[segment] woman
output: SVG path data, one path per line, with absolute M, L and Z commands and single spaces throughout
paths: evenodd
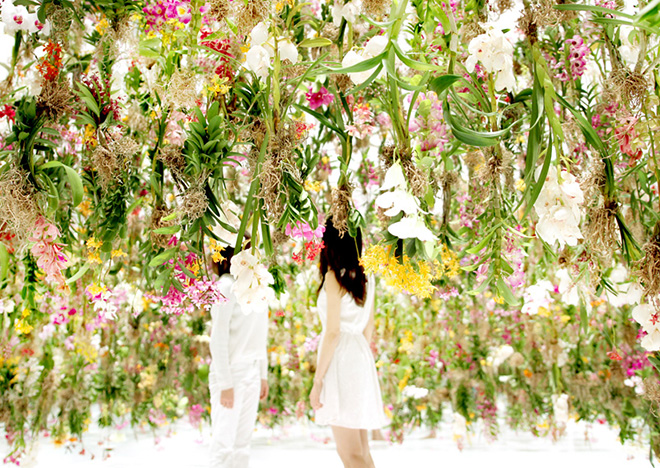
M 220 276 L 220 288 L 222 293 L 229 301 L 214 305 L 211 310 L 212 324 L 210 347 L 212 360 L 209 377 L 211 404 L 212 436 L 211 447 L 211 468 L 248 468 L 249 446 L 254 429 L 259 401 L 265 399 L 268 394 L 266 348 L 267 344 L 268 312 L 267 308 L 246 314 L 242 311 L 231 289 L 235 279 L 229 274 L 230 263 L 234 252 L 233 248 L 229 247 L 221 251 L 227 258 L 215 265 Z
M 319 289 L 318 307 L 323 329 L 314 383 L 310 395 L 311 406 L 316 410 L 316 420 L 318 424 L 331 426 L 339 455 L 346 468 L 374 468 L 368 444 L 368 430 L 381 428 L 386 423 L 376 369 L 370 345 L 374 321 L 374 280 L 368 281 L 359 260 L 362 243 L 360 231 L 355 239 L 347 234 L 341 237 L 329 217 L 323 237 L 324 246 L 320 256 L 321 285 Z

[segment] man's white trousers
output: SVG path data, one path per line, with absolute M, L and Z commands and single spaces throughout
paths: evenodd
M 258 362 L 244 364 L 232 366 L 232 378 L 234 385 L 234 404 L 232 409 L 223 407 L 220 403 L 221 392 L 212 366 L 209 378 L 211 405 L 212 432 L 211 449 L 211 468 L 248 468 L 250 441 L 254 431 L 259 401 L 260 387 L 260 371 Z

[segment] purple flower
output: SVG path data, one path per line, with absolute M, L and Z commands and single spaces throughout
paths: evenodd
M 318 92 L 314 93 L 310 87 L 309 90 L 306 94 L 310 109 L 314 110 L 324 105 L 328 105 L 332 103 L 334 99 L 334 95 L 330 94 L 325 87 L 321 87 L 321 88 Z

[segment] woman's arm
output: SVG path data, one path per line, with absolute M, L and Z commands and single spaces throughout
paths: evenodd
M 329 270 L 325 277 L 325 288 L 327 299 L 327 303 L 326 324 L 322 341 L 320 346 L 316 372 L 314 378 L 314 384 L 310 396 L 311 404 L 314 409 L 318 409 L 321 407 L 320 400 L 320 394 L 324 377 L 332 360 L 339 339 L 340 333 L 341 293 L 341 288 L 333 272 Z
M 375 301 L 372 305 L 368 322 L 363 333 L 366 339 L 367 343 L 371 344 L 374 328 L 375 303 Z

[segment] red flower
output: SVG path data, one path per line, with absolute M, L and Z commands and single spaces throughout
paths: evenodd
M 607 355 L 611 360 L 616 361 L 620 361 L 623 359 L 616 349 L 612 349 L 611 351 L 607 352 Z

